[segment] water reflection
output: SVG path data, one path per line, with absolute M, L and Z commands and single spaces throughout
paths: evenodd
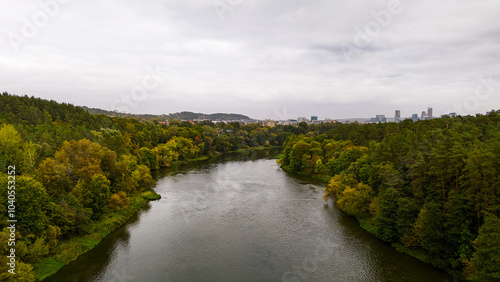
M 280 170 L 275 161 L 266 159 L 273 156 L 273 152 L 255 151 L 243 156 L 235 154 L 212 160 L 157 172 L 158 183 L 156 191 L 162 195 L 162 199 L 152 203 L 150 209 L 143 210 L 128 224 L 107 237 L 96 248 L 64 268 L 49 281 L 281 281 L 392 281 L 434 281 L 453 280 L 449 275 L 396 251 L 362 229 L 354 218 L 347 216 L 331 205 L 322 200 L 323 184 L 306 177 L 292 177 Z

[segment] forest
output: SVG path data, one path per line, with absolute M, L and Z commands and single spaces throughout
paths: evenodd
M 406 119 L 400 123 L 358 124 L 329 124 L 265 127 L 260 125 L 203 121 L 195 124 L 173 119 L 166 126 L 164 118 L 139 119 L 128 117 L 113 117 L 101 114 L 92 115 L 83 108 L 64 103 L 5 93 L 0 95 L 0 231 L 0 246 L 3 255 L 9 252 L 8 205 L 15 204 L 16 229 L 15 233 L 16 281 L 32 281 L 46 277 L 93 246 L 149 200 L 157 197 L 151 189 L 156 185 L 150 171 L 169 167 L 184 162 L 216 157 L 222 154 L 238 150 L 259 147 L 282 146 L 283 152 L 278 162 L 284 171 L 327 179 L 324 198 L 333 200 L 341 210 L 357 218 L 363 227 L 394 247 L 418 257 L 437 267 L 449 270 L 460 276 L 479 281 L 500 279 L 500 178 L 500 111 L 484 115 L 437 119 L 415 122 Z M 0 279 L 14 281 L 8 272 L 8 257 L 2 256 L 0 260 Z M 9 182 L 15 177 L 15 202 L 9 202 Z
M 414 122 L 406 119 L 400 123 L 368 124 L 363 125 L 351 124 L 328 129 L 315 127 L 308 128 L 306 134 L 292 135 L 286 140 L 282 157 L 278 161 L 281 167 L 288 172 L 309 175 L 329 179 L 325 189 L 324 200 L 333 199 L 338 208 L 357 219 L 364 228 L 398 249 L 448 271 L 462 278 L 480 281 L 500 280 L 500 111 L 493 111 L 486 115 L 450 117 Z
M 11 247 L 7 244 L 10 234 L 6 208 L 12 203 L 15 207 L 16 227 L 15 231 L 16 281 L 32 281 L 45 277 L 76 257 L 74 242 L 80 242 L 84 237 L 88 241 L 80 244 L 85 251 L 97 243 L 105 235 L 100 228 L 104 226 L 119 226 L 123 216 L 131 214 L 132 206 L 137 210 L 143 202 L 141 196 L 152 197 L 150 190 L 156 185 L 150 171 L 165 168 L 182 162 L 218 156 L 223 153 L 254 147 L 282 146 L 289 135 L 305 133 L 304 129 L 291 126 L 275 128 L 266 128 L 257 124 L 245 125 L 238 123 L 214 123 L 207 121 L 196 124 L 172 119 L 169 125 L 159 124 L 165 120 L 139 120 L 134 118 L 112 117 L 104 115 L 91 115 L 83 108 L 27 96 L 19 96 L 3 93 L 0 97 L 0 178 L 1 187 L 0 202 L 0 245 L 3 254 L 7 254 Z M 8 272 L 8 258 L 3 255 L 0 259 L 0 280 L 13 279 Z M 10 184 L 15 182 L 15 199 L 8 197 Z

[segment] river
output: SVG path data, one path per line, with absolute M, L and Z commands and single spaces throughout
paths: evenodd
M 284 281 L 454 281 L 453 277 L 392 248 L 362 229 L 356 221 L 322 199 L 324 185 L 311 179 L 293 177 L 281 170 L 272 157 L 277 151 L 257 151 L 248 153 L 228 155 L 216 162 L 210 161 L 175 168 L 159 172 L 155 175 L 158 179 L 156 190 L 163 198 L 150 203 L 123 226 L 105 238 L 100 244 L 44 281 Z

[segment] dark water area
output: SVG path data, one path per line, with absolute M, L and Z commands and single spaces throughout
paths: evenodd
M 281 170 L 273 158 L 279 150 L 257 151 L 227 155 L 218 159 L 184 165 L 154 173 L 158 181 L 155 191 L 161 195 L 163 199 L 150 203 L 122 227 L 108 236 L 97 246 L 44 281 L 454 281 L 453 277 L 444 272 L 395 250 L 363 230 L 354 218 L 347 216 L 322 198 L 324 184 L 306 177 L 293 177 Z

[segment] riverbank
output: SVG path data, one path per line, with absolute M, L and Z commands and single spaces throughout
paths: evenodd
M 421 261 L 431 265 L 431 255 L 422 249 L 416 249 L 408 247 L 401 243 L 392 243 L 391 247 L 400 252 L 408 255 Z M 349 216 L 355 218 L 361 227 L 376 238 L 380 239 L 378 235 L 377 228 L 374 223 L 374 218 L 360 218 L 347 214 Z M 321 181 L 327 185 L 331 177 L 326 175 L 309 174 L 304 172 L 299 172 L 295 173 L 281 167 L 281 169 L 290 174 L 305 177 L 309 177 Z M 461 273 L 455 270 L 449 268 L 445 268 L 444 271 L 453 276 L 462 280 L 466 280 L 466 277 Z M 335 205 L 339 210 L 345 213 L 343 209 Z
M 89 234 L 83 236 L 79 236 L 59 243 L 56 249 L 56 255 L 50 257 L 44 258 L 33 264 L 34 268 L 34 272 L 38 280 L 42 280 L 54 274 L 61 268 L 77 258 L 79 256 L 95 247 L 103 238 L 120 227 L 137 212 L 143 208 L 149 202 L 160 198 L 162 196 L 151 190 L 136 195 L 130 199 L 130 204 L 126 207 L 106 216 L 97 222 L 93 222 L 89 229 Z
M 79 236 L 59 243 L 56 251 L 56 255 L 44 258 L 33 264 L 35 274 L 38 280 L 42 280 L 56 273 L 59 269 L 78 258 L 81 255 L 94 248 L 104 238 L 127 222 L 131 217 L 145 206 L 149 202 L 160 198 L 162 196 L 151 190 L 132 197 L 130 205 L 107 216 L 99 221 L 92 224 L 89 229 L 89 234 L 83 236 Z M 254 151 L 261 151 L 282 148 L 279 146 L 270 146 L 266 147 L 262 146 L 260 147 L 252 147 L 229 152 L 220 155 L 238 153 L 242 153 Z M 203 156 L 199 158 L 182 161 L 177 161 L 172 163 L 173 167 L 202 162 L 218 156 L 207 157 L 209 156 Z
M 310 281 L 350 280 L 365 281 L 436 281 L 453 280 L 452 276 L 397 251 L 364 231 L 355 219 L 348 217 L 337 209 L 325 208 L 321 196 L 324 185 L 309 178 L 291 176 L 278 169 L 273 158 L 280 149 L 273 151 L 260 151 L 256 154 L 227 155 L 217 159 L 166 170 L 160 173 L 155 191 L 162 195 L 162 200 L 150 204 L 120 228 L 107 236 L 97 246 L 47 279 L 47 281 L 115 281 L 119 280 L 142 281 L 275 281 L 299 279 L 298 273 L 305 273 Z M 303 262 L 307 266 L 316 265 L 314 271 L 306 267 L 298 269 Z M 321 261 L 313 260 L 320 255 Z M 302 272 L 289 273 L 295 269 Z
M 420 249 L 410 248 L 399 242 L 396 242 L 391 244 L 392 247 L 398 251 L 408 255 L 426 263 L 431 264 L 430 257 L 431 255 L 424 250 Z M 356 218 L 356 219 L 362 228 L 374 236 L 378 238 L 377 233 L 377 227 L 373 224 L 374 220 L 373 218 Z M 466 280 L 466 277 L 461 273 L 453 269 L 445 268 L 443 270 L 457 278 L 462 280 Z

